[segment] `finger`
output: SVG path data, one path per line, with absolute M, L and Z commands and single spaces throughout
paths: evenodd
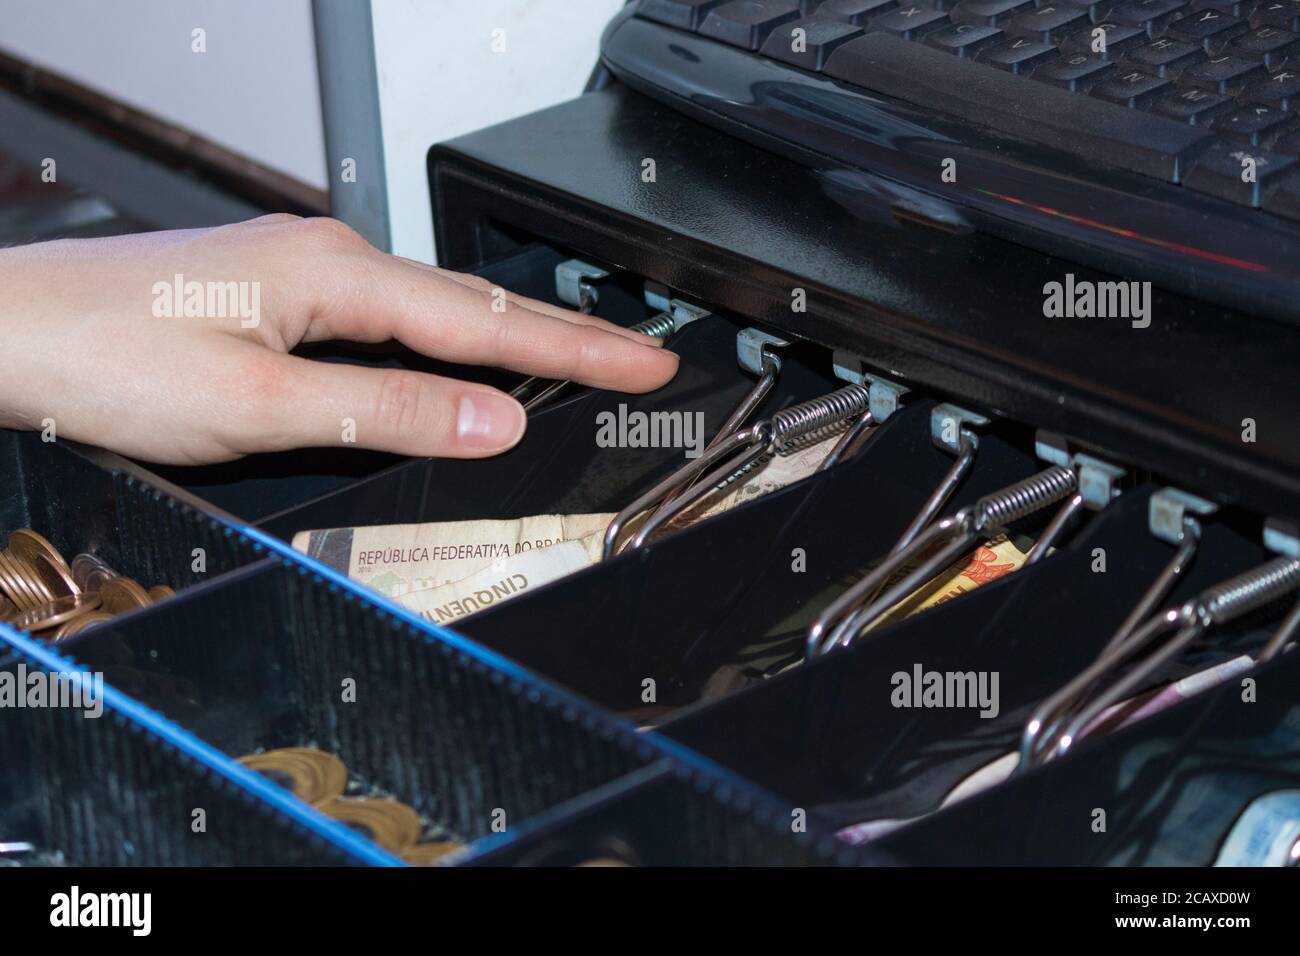
M 320 297 L 305 338 L 309 341 L 339 338 L 361 341 L 383 341 L 394 338 L 416 351 L 454 362 L 512 369 L 523 373 L 630 392 L 646 392 L 665 384 L 676 372 L 678 360 L 674 353 L 594 326 L 583 325 L 535 312 L 509 300 L 503 304 L 489 292 L 449 280 L 425 270 L 414 269 L 390 256 L 364 256 L 343 260 L 331 274 L 333 284 L 326 293 L 319 282 L 312 287 Z
M 507 301 L 541 314 L 614 333 L 641 343 L 661 347 L 663 341 L 598 317 L 521 295 L 502 289 Z M 429 271 L 473 289 L 492 294 L 500 287 L 484 277 L 446 270 L 408 259 L 398 257 L 402 262 Z
M 526 429 L 526 415 L 520 403 L 490 386 L 405 370 L 375 369 L 345 364 L 317 362 L 291 356 L 275 356 L 260 374 L 277 377 L 274 387 L 262 392 L 263 401 L 246 417 L 252 450 L 258 451 L 346 445 L 413 456 L 480 458 L 500 453 L 516 445 Z

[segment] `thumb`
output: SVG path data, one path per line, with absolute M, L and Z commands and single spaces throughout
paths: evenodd
M 517 444 L 525 432 L 527 417 L 520 403 L 494 387 L 423 373 L 312 361 L 284 355 L 285 375 L 278 397 L 253 415 L 265 423 L 257 440 L 258 450 L 347 445 L 420 457 L 477 458 L 500 454 Z

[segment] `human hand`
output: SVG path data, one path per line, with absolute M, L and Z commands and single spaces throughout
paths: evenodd
M 230 226 L 98 239 L 62 240 L 0 251 L 0 314 L 4 346 L 0 359 L 0 427 L 39 429 L 52 420 L 58 436 L 88 442 L 148 461 L 173 464 L 216 463 L 256 452 L 339 445 L 351 420 L 357 446 L 411 455 L 474 458 L 505 452 L 523 436 L 527 419 L 520 404 L 496 388 L 423 373 L 318 362 L 287 354 L 299 344 L 333 340 L 375 343 L 397 340 L 415 351 L 451 362 L 507 368 L 533 375 L 631 392 L 651 391 L 675 375 L 678 359 L 652 339 L 585 315 L 495 290 L 489 281 L 382 254 L 337 220 L 274 215 Z M 205 309 L 203 317 L 163 317 L 177 275 L 217 291 L 232 307 Z

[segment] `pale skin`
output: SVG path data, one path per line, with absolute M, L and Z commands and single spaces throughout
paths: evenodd
M 370 369 L 310 360 L 288 354 L 297 345 L 323 341 L 398 342 L 420 353 L 455 363 L 489 366 L 627 392 L 649 392 L 673 378 L 678 358 L 651 339 L 596 318 L 506 293 L 502 312 L 491 282 L 381 253 L 336 220 L 275 215 L 229 226 L 100 239 L 64 240 L 0 250 L 0 427 L 37 431 L 53 420 L 57 437 L 90 443 L 151 462 L 202 465 L 261 452 L 344 445 L 345 422 L 354 422 L 355 446 L 415 456 L 481 458 L 507 451 L 523 437 L 527 420 L 519 402 L 489 386 L 411 371 Z M 189 282 L 260 282 L 260 320 L 256 328 L 242 328 L 240 318 L 156 318 L 154 285 L 179 273 Z

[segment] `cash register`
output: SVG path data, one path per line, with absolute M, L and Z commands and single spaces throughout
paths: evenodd
M 1300 452 L 1295 99 L 1289 62 L 1300 32 L 1294 0 L 1101 0 L 633 0 L 608 26 L 590 89 L 570 101 L 433 146 L 426 157 L 440 265 L 654 334 L 682 357 L 679 376 L 656 393 L 628 395 L 475 370 L 525 400 L 531 421 L 521 445 L 497 459 L 469 462 L 361 457 L 336 449 L 276 454 L 210 468 L 160 468 L 26 434 L 0 433 L 0 528 L 34 528 L 62 555 L 91 554 L 116 573 L 176 591 L 54 643 L 11 626 L 0 630 L 9 670 L 103 673 L 105 721 L 23 709 L 0 739 L 0 839 L 27 842 L 29 862 L 509 865 L 1293 865 L 1300 857 L 1300 660 Z M 348 578 L 328 550 L 290 546 L 305 531 L 574 514 L 614 516 L 587 567 L 439 622 Z M 701 416 L 708 439 L 688 455 L 670 443 L 597 440 L 601 424 L 637 415 Z M 415 816 L 345 821 L 324 800 L 363 792 L 409 807 Z M 416 368 L 440 367 L 401 349 L 316 348 L 319 358 Z M 203 798 L 218 838 L 186 841 L 181 809 Z M 783 466 L 793 479 L 760 483 Z

